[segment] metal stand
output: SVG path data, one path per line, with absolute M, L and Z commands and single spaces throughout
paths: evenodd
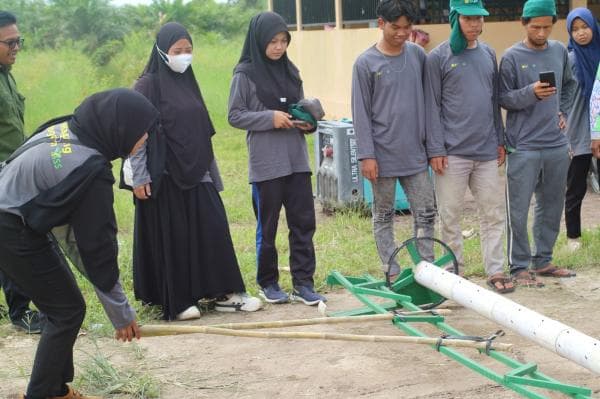
M 342 285 L 367 307 L 334 313 L 330 316 L 353 316 L 373 314 L 382 314 L 400 310 L 417 311 L 440 304 L 445 298 L 417 283 L 414 278 L 412 269 L 405 268 L 394 282 L 374 278 L 368 274 L 361 277 L 347 277 L 335 271 L 330 274 L 327 281 L 329 285 Z M 563 393 L 568 397 L 580 399 L 591 398 L 592 390 L 584 387 L 562 383 L 538 371 L 538 366 L 532 363 L 524 364 L 500 352 L 491 349 L 478 351 L 509 368 L 505 374 L 501 374 L 481 364 L 459 351 L 442 345 L 432 345 L 434 349 L 487 378 L 528 398 L 539 399 L 546 399 L 550 397 L 531 389 L 536 388 Z M 436 327 L 445 334 L 472 339 L 456 329 L 445 323 L 443 316 L 436 314 L 434 309 L 429 315 L 404 315 L 397 311 L 391 322 L 410 336 L 429 337 L 413 325 L 415 323 L 428 323 Z M 422 260 L 418 247 L 427 244 L 420 238 L 407 240 L 394 254 L 390 261 L 397 257 L 401 250 L 406 249 L 411 260 L 416 265 Z M 436 240 L 431 239 L 442 246 L 444 253 L 431 263 L 441 267 L 449 264 L 456 265 L 456 258 L 450 249 L 444 244 Z M 374 301 L 375 298 L 384 298 L 390 300 L 383 303 Z M 496 336 L 482 339 L 491 342 Z

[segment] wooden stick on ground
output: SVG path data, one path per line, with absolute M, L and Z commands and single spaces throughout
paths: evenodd
M 311 339 L 336 340 L 362 342 L 412 343 L 417 344 L 435 345 L 439 342 L 438 338 L 403 336 L 384 336 L 307 332 L 271 332 L 244 330 L 237 330 L 204 326 L 146 325 L 140 327 L 143 337 L 199 333 L 243 337 L 261 338 L 298 339 Z M 455 339 L 441 339 L 441 345 L 446 346 L 481 349 L 485 351 L 487 343 Z M 491 349 L 499 351 L 511 351 L 512 344 L 492 343 Z
M 391 313 L 387 313 L 383 314 L 358 316 L 338 317 L 328 317 L 305 319 L 284 320 L 260 322 L 234 323 L 228 323 L 211 325 L 207 327 L 225 328 L 237 330 L 289 327 L 322 324 L 332 324 L 351 323 L 369 321 L 392 320 L 395 315 Z M 420 315 L 432 314 L 428 311 L 418 311 L 416 312 L 410 312 L 402 313 L 403 316 Z M 441 315 L 452 313 L 448 310 L 438 310 L 437 313 Z

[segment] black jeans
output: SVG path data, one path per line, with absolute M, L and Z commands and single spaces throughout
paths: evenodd
M 19 320 L 29 308 L 30 299 L 22 293 L 20 289 L 8 278 L 0 271 L 0 286 L 4 292 L 5 297 L 8 308 L 9 317 L 13 321 Z
M 27 399 L 44 398 L 63 394 L 65 383 L 72 381 L 74 373 L 73 362 L 73 346 L 85 315 L 85 302 L 64 257 L 50 236 L 37 233 L 25 226 L 20 217 L 6 213 L 0 213 L 0 268 L 42 312 L 46 314 L 47 320 L 39 342 L 27 392 Z
M 579 238 L 581 235 L 581 210 L 582 202 L 586 193 L 587 187 L 587 177 L 590 167 L 592 154 L 584 154 L 573 157 L 569 167 L 567 181 L 567 188 L 565 200 L 565 222 L 567 230 L 567 238 Z
M 289 248 L 290 254 L 289 263 L 293 285 L 313 286 L 313 278 L 316 264 L 314 247 L 312 239 L 316 228 L 315 213 L 311 182 L 309 173 L 294 173 L 294 174 L 253 184 L 253 205 L 257 222 L 256 240 L 257 252 L 257 283 L 264 288 L 278 281 L 278 256 L 275 244 L 281 206 L 285 208 L 286 218 L 289 231 Z

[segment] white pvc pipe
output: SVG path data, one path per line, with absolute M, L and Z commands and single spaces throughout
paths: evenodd
M 432 290 L 448 299 L 452 300 L 507 328 L 572 361 L 590 370 L 596 374 L 600 374 L 600 341 L 582 333 L 566 325 L 527 308 L 502 296 L 462 278 L 430 263 L 421 261 L 413 270 L 416 281 L 423 286 Z

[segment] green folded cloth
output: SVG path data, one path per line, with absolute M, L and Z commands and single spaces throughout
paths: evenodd
M 291 104 L 288 108 L 288 113 L 292 115 L 294 119 L 305 121 L 309 123 L 316 128 L 317 124 L 317 121 L 322 119 L 325 113 L 319 100 L 315 98 L 304 98 L 296 104 Z
M 292 115 L 293 119 L 300 120 L 310 123 L 312 126 L 316 126 L 317 122 L 313 116 L 302 107 L 304 106 L 297 104 L 291 104 L 288 108 L 288 113 Z

